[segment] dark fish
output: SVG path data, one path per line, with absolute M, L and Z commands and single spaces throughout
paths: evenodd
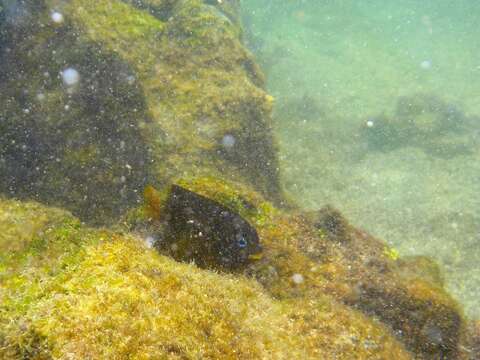
M 166 204 L 167 226 L 166 236 L 164 241 L 159 242 L 159 246 L 177 260 L 188 261 L 194 261 L 198 266 L 206 268 L 217 268 L 229 270 L 237 269 L 247 265 L 249 261 L 260 258 L 261 248 L 256 230 L 238 214 L 219 203 L 177 185 L 173 185 Z

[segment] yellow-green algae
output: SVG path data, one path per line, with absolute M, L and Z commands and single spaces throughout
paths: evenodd
M 284 301 L 274 300 L 254 281 L 241 277 L 201 270 L 193 265 L 178 263 L 147 248 L 141 239 L 106 231 L 83 228 L 70 214 L 29 203 L 0 200 L 0 248 L 11 249 L 11 236 L 3 236 L 5 228 L 24 237 L 24 244 L 7 259 L 2 259 L 0 278 L 0 357 L 7 359 L 126 358 L 145 359 L 283 359 L 302 358 L 307 359 L 330 358 L 386 359 L 393 355 L 397 359 L 412 358 L 383 326 L 367 319 L 356 311 L 344 307 L 325 297 L 316 299 Z M 43 214 L 48 221 L 40 219 L 33 233 L 30 228 L 23 234 L 22 224 L 34 222 L 38 213 Z M 15 223 L 8 220 L 11 209 L 16 209 Z
M 243 273 L 256 279 L 270 295 L 279 300 L 288 301 L 299 299 L 306 301 L 316 301 L 327 294 L 339 301 L 352 306 L 369 315 L 373 314 L 390 327 L 407 346 L 421 359 L 444 357 L 457 359 L 460 355 L 459 344 L 462 340 L 463 328 L 462 312 L 457 304 L 445 291 L 435 277 L 405 270 L 408 263 L 393 255 L 385 243 L 350 225 L 335 209 L 328 207 L 320 212 L 318 216 L 277 209 L 259 194 L 239 184 L 229 183 L 213 178 L 178 178 L 177 183 L 204 196 L 215 200 L 240 214 L 256 227 L 264 250 L 261 260 L 253 261 Z M 139 229 L 155 234 L 158 222 L 164 221 L 161 205 L 166 193 L 156 193 L 151 189 L 147 195 L 145 209 L 141 214 L 147 218 L 146 222 L 138 216 L 133 222 Z M 294 281 L 295 276 L 301 276 L 302 282 Z M 432 269 L 436 266 L 430 260 Z
M 153 123 L 142 123 L 146 140 L 154 149 L 156 180 L 160 182 L 186 172 L 191 175 L 210 173 L 227 179 L 243 177 L 243 181 L 254 182 L 261 191 L 275 198 L 279 196 L 276 158 L 274 154 L 275 144 L 272 137 L 270 118 L 272 100 L 262 88 L 264 80 L 252 57 L 244 47 L 239 38 L 238 26 L 224 21 L 200 0 L 177 2 L 171 6 L 171 16 L 166 22 L 148 13 L 117 1 L 103 0 L 94 2 L 78 0 L 71 2 L 67 7 L 73 21 L 87 39 L 101 44 L 105 48 L 117 54 L 135 67 Z M 228 153 L 222 151 L 221 142 L 224 135 L 234 135 L 236 140 L 236 150 Z M 164 136 L 163 142 L 159 143 L 159 125 Z M 149 31 L 142 31 L 146 25 Z
M 31 17 L 28 26 L 20 28 L 6 26 L 2 33 L 7 51 L 2 52 L 2 62 L 6 64 L 0 71 L 6 81 L 0 85 L 0 135 L 1 151 L 8 153 L 6 165 L 0 163 L 0 190 L 22 197 L 34 197 L 48 203 L 66 207 L 85 220 L 101 224 L 110 223 L 138 200 L 146 180 L 162 187 L 180 174 L 198 175 L 205 174 L 251 184 L 271 198 L 281 199 L 275 144 L 271 129 L 272 98 L 263 89 L 264 79 L 251 55 L 242 44 L 240 23 L 226 20 L 219 8 L 198 0 L 178 1 L 161 1 L 77 0 L 66 2 L 53 0 L 25 1 Z M 72 89 L 65 86 L 58 75 L 70 65 L 80 72 L 80 83 Z M 223 136 L 234 136 L 236 146 L 228 151 L 222 146 Z M 52 22 L 50 17 L 53 10 L 62 12 L 65 21 L 60 24 Z M 219 5 L 228 14 L 237 7 L 234 1 Z M 39 148 L 20 147 L 27 140 Z M 35 140 L 25 138 L 26 128 Z M 112 191 L 122 196 L 111 197 Z M 91 136 L 93 129 L 99 136 Z
M 69 21 L 61 25 L 53 24 L 50 18 L 50 8 L 42 1 L 21 3 L 32 16 L 25 28 L 5 26 L 2 43 L 0 76 L 4 79 L 0 85 L 0 152 L 2 159 L 0 163 L 0 191 L 26 198 L 34 198 L 69 208 L 86 220 L 97 219 L 99 223 L 113 219 L 138 198 L 135 192 L 147 175 L 148 152 L 139 132 L 138 120 L 147 117 L 142 94 L 138 86 L 125 81 L 133 70 L 122 59 L 91 41 L 82 41 L 76 34 Z M 59 73 L 69 67 L 73 67 L 80 73 L 81 81 L 73 89 L 63 85 Z M 111 196 L 112 191 L 120 195 L 115 197 Z

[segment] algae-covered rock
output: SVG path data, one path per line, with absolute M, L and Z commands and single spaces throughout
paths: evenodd
M 284 301 L 293 301 L 315 302 L 327 294 L 336 300 L 380 320 L 417 356 L 422 359 L 459 358 L 464 326 L 461 310 L 455 301 L 448 295 L 435 275 L 435 263 L 424 258 L 422 269 L 427 270 L 427 263 L 432 270 L 428 273 L 419 273 L 420 259 L 408 269 L 408 261 L 398 260 L 398 253 L 387 247 L 385 243 L 354 227 L 336 210 L 329 206 L 316 213 L 294 213 L 276 208 L 257 193 L 247 189 L 240 184 L 231 184 L 208 178 L 197 178 L 193 180 L 187 179 L 179 181 L 183 186 L 217 202 L 241 215 L 256 227 L 263 250 L 261 258 L 251 261 L 242 272 L 247 276 L 255 278 L 272 297 Z M 169 221 L 169 207 L 156 207 L 166 195 L 158 194 L 157 198 L 147 197 L 143 216 L 136 217 L 136 226 L 146 236 L 161 240 L 164 235 L 160 222 Z M 178 260 L 191 261 L 190 256 L 178 256 Z
M 0 191 L 22 197 L 31 197 L 55 204 L 60 204 L 74 211 L 86 220 L 105 220 L 119 214 L 128 204 L 135 203 L 137 188 L 143 186 L 148 170 L 148 151 L 139 131 L 139 119 L 148 118 L 141 89 L 135 81 L 133 68 L 115 54 L 90 41 L 82 41 L 69 24 L 55 24 L 50 18 L 51 8 L 41 1 L 29 2 L 11 2 L 15 9 L 29 17 L 27 28 L 15 21 L 7 26 L 7 34 L 1 55 L 0 120 Z M 63 73 L 78 73 L 78 82 L 68 83 Z
M 364 232 L 353 227 L 334 209 L 328 207 L 320 211 L 318 217 L 300 214 L 296 216 L 275 214 L 265 227 L 259 226 L 260 238 L 265 249 L 263 260 L 253 263 L 249 271 L 261 283 L 277 298 L 283 299 L 300 298 L 314 299 L 323 294 L 328 294 L 339 301 L 361 311 L 368 316 L 373 316 L 389 326 L 393 333 L 418 357 L 424 359 L 446 358 L 451 359 L 459 358 L 464 328 L 462 312 L 458 305 L 438 283 L 429 282 L 427 277 L 422 278 L 411 276 L 398 263 L 398 254 L 383 243 Z
M 464 354 L 465 352 L 464 358 L 468 360 L 472 360 L 480 358 L 480 321 L 476 320 L 471 322 L 468 327 L 469 327 L 469 331 L 467 340 L 466 344 L 463 348 Z
M 426 94 L 419 94 L 415 96 L 399 98 L 395 112 L 392 116 L 380 115 L 372 117 L 367 121 L 361 132 L 371 150 L 390 151 L 401 147 L 412 146 L 420 148 L 428 154 L 437 157 L 448 158 L 471 152 L 469 149 L 475 140 L 469 134 L 474 126 L 476 119 L 466 116 L 456 105 L 447 103 L 438 97 Z
M 412 359 L 383 326 L 325 297 L 314 300 L 279 301 L 271 298 L 256 282 L 245 278 L 202 270 L 192 265 L 178 263 L 147 248 L 141 239 L 106 231 L 83 228 L 69 213 L 42 207 L 37 204 L 0 200 L 0 248 L 11 250 L 11 233 L 22 234 L 25 242 L 0 261 L 0 357 L 5 359 L 90 358 L 104 358 L 261 359 L 282 359 L 355 358 L 364 359 L 379 358 Z M 34 222 L 33 230 L 23 231 L 23 225 Z M 31 216 L 36 213 L 45 215 L 42 220 Z M 18 223 L 10 222 L 11 211 Z M 4 236 L 6 229 L 10 229 L 10 235 Z
M 346 260 L 334 262 L 337 269 L 342 262 L 345 267 L 339 280 L 348 284 L 349 290 L 340 296 L 344 302 L 360 309 L 367 314 L 376 316 L 390 326 L 399 339 L 412 351 L 420 357 L 428 359 L 444 358 L 452 359 L 459 358 L 464 328 L 463 314 L 459 305 L 445 290 L 438 275 L 438 269 L 432 260 L 423 262 L 424 273 L 413 271 L 415 267 L 420 268 L 420 259 L 409 271 L 405 271 L 408 261 L 403 261 L 394 250 L 387 247 L 385 243 L 352 226 L 342 217 L 338 218 L 338 213 L 328 208 L 322 212 L 322 218 L 335 217 L 337 222 L 340 231 L 344 233 L 344 240 L 339 248 Z M 431 274 L 426 273 L 428 263 Z M 329 239 L 336 240 L 335 236 L 329 235 Z M 332 232 L 330 225 L 327 229 Z
M 377 242 L 369 238 L 361 245 L 351 232 L 349 242 L 360 249 L 349 257 L 333 238 L 315 232 L 303 216 L 286 217 L 277 211 L 264 210 L 258 228 L 265 250 L 263 258 L 252 264 L 246 272 L 250 277 L 203 270 L 191 264 L 182 264 L 155 252 L 142 238 L 106 230 L 95 230 L 83 227 L 79 221 L 65 211 L 11 200 L 0 200 L 0 207 L 0 281 L 0 355 L 7 358 L 60 358 L 68 356 L 102 358 L 123 356 L 189 358 L 326 358 L 391 359 L 411 359 L 460 358 L 455 351 L 462 341 L 455 332 L 460 324 L 450 324 L 449 316 L 460 322 L 455 305 L 442 289 L 420 280 L 406 283 L 401 281 L 390 256 L 377 254 L 372 249 Z M 363 266 L 352 259 L 362 259 L 369 252 L 374 255 Z M 404 342 L 414 355 L 410 355 L 393 335 Z M 369 319 L 373 312 L 381 321 Z M 358 283 L 368 280 L 368 287 Z M 342 220 L 347 230 L 352 228 Z M 386 253 L 383 244 L 379 252 Z
M 433 284 L 437 284 L 439 286 L 444 286 L 444 278 L 442 270 L 438 264 L 432 259 L 428 257 L 424 256 L 411 256 L 409 257 L 404 257 L 399 260 L 399 269 L 401 273 L 405 276 L 409 278 L 418 278 L 423 279 Z
M 38 199 L 48 203 L 62 205 L 86 220 L 98 223 L 110 222 L 139 201 L 145 184 L 149 182 L 163 186 L 180 174 L 208 174 L 229 179 L 236 178 L 251 184 L 271 198 L 281 198 L 277 173 L 278 169 L 270 121 L 272 100 L 262 88 L 263 79 L 251 56 L 242 44 L 238 22 L 229 21 L 222 11 L 234 11 L 229 2 L 219 8 L 198 0 L 182 1 L 147 1 L 123 2 L 118 0 L 84 1 L 6 1 L 1 2 L 5 21 L 0 58 L 3 65 L 0 71 L 0 190 L 7 194 Z M 53 12 L 62 16 L 60 21 L 54 21 Z

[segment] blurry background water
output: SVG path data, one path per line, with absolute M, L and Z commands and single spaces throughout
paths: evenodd
M 439 0 L 419 1 L 371 0 L 367 1 L 345 0 L 243 0 L 247 42 L 257 56 L 267 76 L 269 90 L 276 98 L 275 127 L 279 137 L 284 183 L 306 209 L 316 209 L 328 203 L 342 210 L 353 223 L 386 240 L 404 255 L 424 254 L 433 256 L 444 266 L 448 288 L 464 303 L 469 316 L 480 317 L 480 32 L 480 2 L 472 0 Z

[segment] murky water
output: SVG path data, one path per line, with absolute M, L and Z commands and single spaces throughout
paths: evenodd
M 0 0 L 0 359 L 395 359 L 430 359 L 475 360 L 480 358 L 480 49 L 479 35 L 480 4 L 472 1 L 235 0 Z
M 480 48 L 478 24 L 480 18 L 480 4 L 475 1 L 296 1 L 284 2 L 251 0 L 243 2 L 249 45 L 261 62 L 267 74 L 268 89 L 276 98 L 275 127 L 281 139 L 281 154 L 284 184 L 308 208 L 316 209 L 328 202 L 345 212 L 353 222 L 389 242 L 403 254 L 427 254 L 438 260 L 444 267 L 449 288 L 465 305 L 468 314 L 480 317 L 480 150 Z

